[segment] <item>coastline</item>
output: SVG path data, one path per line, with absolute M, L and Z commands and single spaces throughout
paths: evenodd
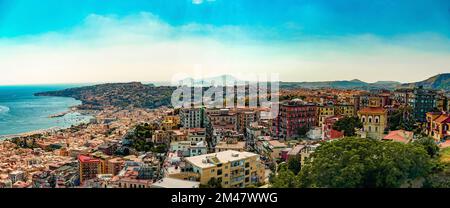
M 47 134 L 70 128 L 70 126 L 66 127 L 58 126 L 52 126 L 54 127 L 38 129 L 30 131 L 27 131 L 15 134 L 10 134 L 0 135 L 0 142 L 8 140 L 19 137 L 25 137 L 34 135 L 39 134 Z M 82 116 L 86 116 L 90 117 L 89 120 L 93 118 L 95 118 L 95 113 L 90 110 L 80 110 L 78 107 L 82 105 L 82 104 L 79 105 L 69 106 L 67 111 L 60 112 L 55 114 L 48 115 L 48 118 L 51 119 L 60 118 L 72 113 L 78 113 Z M 90 121 L 86 122 L 76 122 L 70 125 L 77 125 L 83 123 L 89 123 Z M 58 96 L 48 96 L 51 97 L 60 97 Z M 76 100 L 80 102 L 82 101 L 78 100 Z
M 0 142 L 3 141 L 8 140 L 19 137 L 25 137 L 34 135 L 39 134 L 46 134 L 53 133 L 70 128 L 71 127 L 61 127 L 55 126 L 49 128 L 33 130 L 34 131 L 29 131 L 21 133 L 5 135 L 0 135 Z M 95 118 L 95 115 L 92 114 L 83 110 L 79 110 L 71 109 L 77 106 L 72 106 L 70 111 L 63 112 L 60 114 L 64 113 L 64 115 L 63 116 L 68 114 L 69 113 L 80 113 L 80 115 L 93 117 L 89 119 Z M 85 122 L 81 122 L 79 123 L 71 124 L 73 125 L 78 125 Z M 57 118 L 55 117 L 50 117 L 53 115 L 50 115 L 49 118 Z M 86 122 L 89 123 L 91 122 Z

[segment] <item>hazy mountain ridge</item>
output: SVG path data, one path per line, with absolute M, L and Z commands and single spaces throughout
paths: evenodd
M 445 74 L 440 74 L 429 78 L 423 81 L 412 83 L 402 84 L 402 87 L 408 88 L 419 87 L 417 86 L 422 86 L 425 88 L 435 89 L 442 90 L 450 91 L 450 73 L 443 73 Z
M 396 81 L 379 81 L 372 83 L 365 82 L 358 79 L 348 80 L 328 81 L 306 82 L 280 82 L 280 88 L 284 89 L 307 88 L 311 89 L 326 88 L 351 89 L 362 89 L 366 90 L 375 89 L 389 89 L 391 90 L 399 88 L 411 88 L 415 87 L 420 86 L 427 88 L 439 90 L 450 90 L 450 73 L 445 73 L 434 76 L 423 81 L 412 83 L 406 83 L 406 84 Z M 187 78 L 178 82 L 189 86 L 203 86 L 220 85 L 226 80 L 227 85 L 231 85 L 235 83 L 244 84 L 246 81 L 238 79 L 230 75 L 221 75 L 223 76 L 211 77 L 200 79 Z

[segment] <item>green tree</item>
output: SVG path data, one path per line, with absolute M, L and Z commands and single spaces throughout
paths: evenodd
M 306 135 L 310 129 L 311 128 L 306 125 L 304 125 L 302 126 L 297 129 L 297 133 L 299 137 L 305 137 Z
M 203 188 L 222 188 L 222 184 L 221 186 L 222 181 L 217 179 L 218 178 L 211 178 L 206 185 L 200 186 Z
M 288 160 L 288 170 L 292 171 L 296 176 L 300 171 L 301 169 L 301 164 L 299 159 L 295 158 Z
M 279 171 L 277 176 L 273 179 L 271 186 L 273 188 L 295 188 L 299 187 L 299 185 L 296 179 L 296 176 L 292 171 L 288 170 L 282 170 L 280 171 Z
M 416 121 L 411 107 L 402 107 L 397 110 L 388 118 L 389 122 L 389 128 L 391 131 L 396 130 L 402 130 L 413 131 L 415 128 Z
M 288 170 L 288 164 L 285 162 L 283 162 L 279 164 L 277 170 L 278 172 L 286 170 Z
M 347 138 L 329 143 L 323 143 L 312 155 L 312 160 L 306 162 L 297 179 L 300 187 L 320 187 L 341 188 L 392 187 L 399 187 L 417 179 L 422 179 L 428 176 L 431 172 L 433 165 L 431 158 L 421 146 L 413 144 L 393 143 L 389 143 L 376 140 L 356 138 Z M 290 180 L 295 180 L 292 176 Z
M 344 135 L 348 137 L 355 136 L 356 134 L 355 128 L 362 128 L 363 126 L 362 122 L 360 121 L 358 117 L 344 117 L 336 122 L 333 126 L 333 129 L 340 131 L 344 131 Z
M 426 150 L 429 155 L 433 158 L 437 157 L 439 155 L 439 151 L 440 149 L 433 138 L 427 137 L 421 137 L 419 138 L 412 143 L 419 145 Z
M 167 146 L 168 145 L 163 144 L 159 144 L 161 145 L 158 145 L 154 148 L 152 150 L 153 152 L 160 153 L 166 153 L 168 149 Z

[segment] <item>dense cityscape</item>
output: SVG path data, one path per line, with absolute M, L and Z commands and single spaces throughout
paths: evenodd
M 85 88 L 75 97 L 84 101 L 82 105 L 75 107 L 75 111 L 95 115 L 89 122 L 63 129 L 50 129 L 9 137 L 0 143 L 0 188 L 233 188 L 369 187 L 449 187 L 450 149 L 450 106 L 447 82 L 442 89 L 419 85 L 390 89 L 294 88 L 282 88 L 279 94 L 279 112 L 275 119 L 267 119 L 260 115 L 269 110 L 263 107 L 208 108 L 204 107 L 173 108 L 168 105 L 164 96 L 171 88 L 142 87 L 139 83 L 121 84 L 111 84 Z M 151 105 L 133 105 L 133 101 L 145 103 L 150 100 Z M 60 96 L 75 96 L 66 91 L 58 92 Z M 37 94 L 41 96 L 53 95 L 49 92 Z M 145 94 L 144 90 L 152 90 L 151 95 Z M 136 94 L 141 88 L 142 94 Z

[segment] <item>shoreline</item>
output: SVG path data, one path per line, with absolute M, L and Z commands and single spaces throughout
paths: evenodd
M 32 136 L 32 135 L 53 133 L 58 131 L 63 130 L 70 128 L 70 126 L 68 127 L 64 127 L 55 126 L 47 128 L 33 130 L 15 134 L 12 134 L 0 135 L 0 142 L 9 140 L 14 138 Z M 72 113 L 78 113 L 82 116 L 86 116 L 90 117 L 90 119 L 95 118 L 95 113 L 91 110 L 81 110 L 77 108 L 81 105 L 74 105 L 76 106 L 71 106 L 68 108 L 69 110 L 54 114 L 48 116 L 49 119 L 60 118 Z M 86 121 L 88 122 L 76 122 L 72 124 L 71 125 L 71 126 L 76 125 L 78 125 L 82 123 L 90 123 L 90 121 Z
M 62 130 L 67 129 L 74 125 L 77 125 L 83 123 L 90 123 L 90 119 L 95 118 L 97 114 L 92 110 L 82 110 L 78 108 L 83 105 L 82 101 L 72 97 L 54 96 L 46 96 L 48 97 L 69 98 L 81 102 L 81 104 L 77 104 L 67 107 L 67 110 L 53 114 L 47 116 L 47 118 L 52 119 L 61 118 L 69 114 L 75 113 L 79 113 L 81 117 L 82 116 L 90 117 L 88 118 L 80 119 L 74 119 L 74 122 L 70 122 L 70 126 L 66 127 L 62 126 L 55 126 L 47 128 L 40 128 L 35 130 L 20 132 L 21 133 L 8 134 L 0 135 L 0 142 L 3 141 L 8 140 L 19 137 L 25 137 L 38 134 L 44 134 L 51 133 Z M 33 93 L 32 97 L 42 97 Z

